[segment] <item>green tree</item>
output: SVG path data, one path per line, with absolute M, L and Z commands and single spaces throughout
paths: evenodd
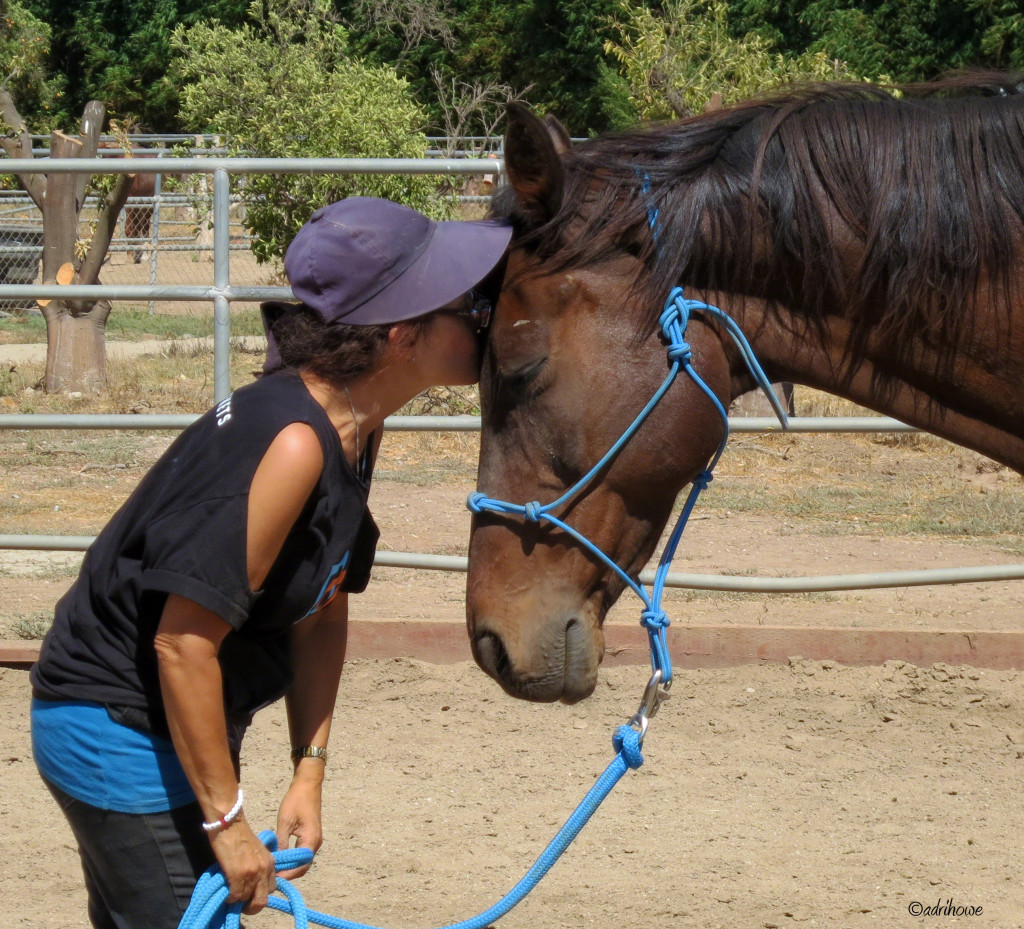
M 47 73 L 52 29 L 18 2 L 0 0 L 0 88 L 19 101 L 21 116 L 30 131 L 41 132 L 51 127 L 54 113 L 59 107 L 63 92 L 63 82 Z
M 661 119 L 701 112 L 715 96 L 727 104 L 756 94 L 771 87 L 796 80 L 820 80 L 846 75 L 846 71 L 823 51 L 788 56 L 776 51 L 770 41 L 751 32 L 738 38 L 729 29 L 727 4 L 722 0 L 667 0 L 659 11 L 620 0 L 617 27 L 620 39 L 607 41 L 607 50 L 615 56 L 632 89 L 634 105 L 644 119 Z
M 611 34 L 611 18 L 619 0 L 511 0 L 499 4 L 485 0 L 428 0 L 423 4 L 408 0 L 338 0 L 337 9 L 350 29 L 353 48 L 368 61 L 393 64 L 409 80 L 417 96 L 427 107 L 435 131 L 443 125 L 433 73 L 440 73 L 445 80 L 508 86 L 539 110 L 557 115 L 574 134 L 580 135 L 629 126 L 637 120 L 629 100 L 629 88 L 605 53 L 603 43 Z M 420 7 L 418 16 L 410 14 L 411 7 Z
M 811 0 L 807 2 L 768 0 L 734 0 L 730 10 L 734 30 L 751 31 L 775 43 L 780 50 L 790 54 L 798 50 L 824 51 L 845 61 L 853 71 L 873 80 L 886 77 L 899 81 L 928 80 L 948 71 L 971 66 L 1024 69 L 1024 13 L 1018 0 Z
M 982 15 L 983 30 L 980 42 L 981 50 L 985 62 L 998 67 L 1024 71 L 1024 10 L 1018 0 L 975 0 L 972 4 Z
M 28 8 L 52 26 L 52 68 L 67 81 L 67 93 L 58 117 L 63 125 L 72 126 L 88 99 L 101 99 L 114 116 L 136 116 L 149 131 L 174 131 L 178 106 L 176 85 L 168 79 L 167 70 L 172 57 L 171 36 L 176 26 L 214 17 L 229 26 L 241 23 L 248 0 L 23 0 Z
M 612 36 L 613 17 L 620 0 L 530 0 L 515 5 L 514 27 L 503 44 L 502 66 L 504 79 L 518 88 L 532 82 L 534 98 L 542 110 L 556 115 L 573 134 L 580 134 L 626 127 L 636 121 L 636 114 L 629 105 L 629 89 L 606 54 L 605 40 Z
M 426 149 L 425 112 L 411 97 L 407 84 L 390 66 L 371 67 L 348 55 L 347 33 L 333 18 L 328 0 L 280 0 L 271 7 L 256 0 L 249 7 L 249 22 L 234 30 L 214 21 L 176 29 L 171 42 L 179 56 L 175 69 L 182 82 L 180 120 L 190 130 L 225 134 L 230 150 L 256 157 L 422 157 Z M 436 197 L 437 179 L 424 176 L 252 175 L 240 189 L 246 205 L 246 225 L 257 238 L 252 251 L 261 262 L 282 255 L 299 228 L 318 206 L 351 195 L 379 196 L 402 202 L 436 216 L 449 215 L 451 204 Z

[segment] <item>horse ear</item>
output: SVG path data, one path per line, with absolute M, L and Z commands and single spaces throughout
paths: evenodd
M 557 213 L 561 203 L 564 173 L 560 157 L 548 126 L 531 113 L 525 106 L 512 101 L 507 107 L 508 125 L 505 143 L 505 169 L 523 211 L 539 226 Z
M 560 156 L 569 152 L 572 148 L 572 141 L 568 131 L 560 121 L 554 115 L 546 114 L 544 121 L 545 127 L 554 146 L 556 153 Z

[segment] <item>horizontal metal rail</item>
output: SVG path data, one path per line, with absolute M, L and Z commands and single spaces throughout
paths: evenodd
M 876 589 L 943 584 L 978 583 L 997 581 L 1024 580 L 1024 564 L 836 575 L 770 578 L 766 577 L 715 575 L 669 572 L 665 586 L 673 588 L 731 592 L 791 594 L 800 593 Z M 466 573 L 468 569 L 468 559 L 464 556 L 450 556 L 391 551 L 377 551 L 374 566 Z M 48 551 L 85 551 L 95 538 L 86 536 L 0 535 L 0 549 Z M 640 582 L 647 584 L 653 583 L 655 571 L 649 569 L 640 573 Z
M 0 162 L 0 172 L 11 174 L 66 173 L 79 174 L 180 174 L 226 172 L 233 174 L 398 174 L 406 175 L 495 174 L 503 170 L 503 159 L 473 158 L 446 159 L 438 158 L 251 158 L 206 157 L 202 158 L 145 159 L 141 158 L 61 158 L 7 159 Z
M 135 301 L 153 300 L 160 301 L 209 302 L 218 297 L 231 301 L 293 300 L 291 288 L 278 286 L 227 286 L 220 288 L 210 285 L 66 285 L 55 284 L 25 285 L 5 284 L 0 286 L 0 299 L 37 299 L 42 298 L 76 300 L 97 300 L 101 299 Z
M 0 429 L 28 430 L 55 429 L 182 430 L 200 418 L 198 414 L 0 414 Z M 480 416 L 399 416 L 386 417 L 384 424 L 385 429 L 396 431 L 438 431 L 471 432 L 480 430 Z
M 197 414 L 0 414 L 0 429 L 110 429 L 141 430 L 184 429 L 198 418 Z M 790 417 L 788 431 L 795 433 L 855 433 L 878 432 L 904 433 L 921 431 L 890 417 Z M 480 416 L 461 415 L 457 416 L 390 416 L 385 421 L 384 428 L 399 431 L 445 431 L 468 432 L 481 430 Z M 731 417 L 728 422 L 732 433 L 761 433 L 782 430 L 777 420 L 766 417 Z

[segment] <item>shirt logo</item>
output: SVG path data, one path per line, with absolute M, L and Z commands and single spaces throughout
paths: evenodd
M 231 408 L 232 394 L 218 404 L 215 413 L 217 426 L 220 427 L 226 424 L 231 418 Z
M 351 552 L 346 552 L 341 561 L 331 568 L 318 596 L 312 608 L 304 615 L 309 616 L 325 608 L 338 594 L 347 574 L 347 566 L 349 562 Z

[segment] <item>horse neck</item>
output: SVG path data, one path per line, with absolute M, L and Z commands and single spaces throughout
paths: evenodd
M 753 298 L 739 299 L 723 294 L 705 294 L 700 298 L 726 309 L 744 331 L 771 382 L 791 382 L 825 391 L 975 450 L 1024 473 L 1024 409 L 1020 408 L 1015 385 L 1024 380 L 1024 365 L 1007 346 L 1012 344 L 1005 331 L 990 342 L 980 335 L 969 350 L 958 350 L 952 359 L 940 356 L 935 346 L 923 338 L 912 353 L 902 353 L 896 365 L 890 339 L 866 339 L 857 355 L 848 354 L 852 324 L 841 316 L 830 316 L 812 325 L 797 310 Z M 733 398 L 756 387 L 738 351 L 723 332 L 722 345 L 729 360 Z

